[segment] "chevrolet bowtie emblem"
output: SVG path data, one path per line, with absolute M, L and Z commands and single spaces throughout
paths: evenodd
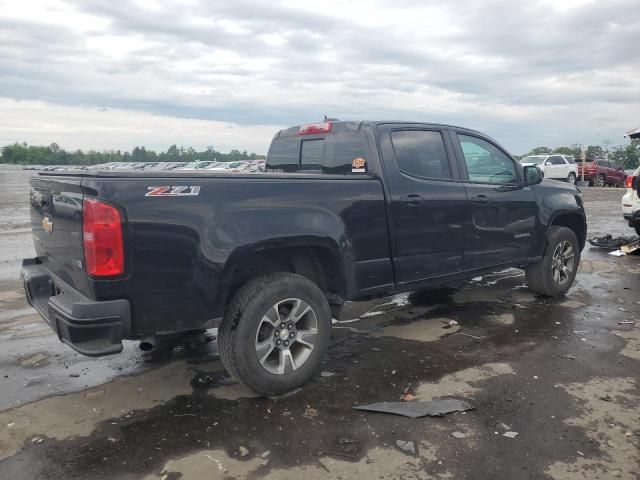
M 53 231 L 53 222 L 50 221 L 48 217 L 44 217 L 42 221 L 42 225 L 43 229 L 46 233 L 51 234 Z

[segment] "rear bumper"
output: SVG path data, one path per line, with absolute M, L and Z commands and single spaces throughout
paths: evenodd
M 122 339 L 131 335 L 131 322 L 130 305 L 128 300 L 123 299 L 104 301 L 95 301 L 87 298 L 53 276 L 38 260 L 38 258 L 22 260 L 22 277 L 28 302 L 35 308 L 63 342 L 82 354 L 89 356 L 102 356 L 122 352 Z

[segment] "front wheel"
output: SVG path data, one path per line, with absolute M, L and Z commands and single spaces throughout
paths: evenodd
M 569 184 L 574 185 L 576 184 L 576 174 L 572 172 L 570 173 L 569 174 L 567 180 Z
M 597 186 L 600 187 L 604 187 L 606 184 L 606 179 L 604 175 L 600 174 L 597 178 Z
M 579 243 L 574 232 L 567 227 L 550 227 L 547 237 L 547 243 L 542 260 L 535 264 L 528 266 L 525 271 L 528 288 L 535 293 L 551 297 L 559 297 L 564 295 L 572 285 L 578 270 L 580 255 Z
M 640 236 L 640 223 L 636 223 L 634 226 L 634 228 L 637 234 Z
M 235 295 L 225 312 L 225 316 L 219 331 L 219 348 L 221 361 L 231 375 L 254 391 L 269 395 L 278 395 L 302 386 L 316 373 L 329 342 L 331 325 L 331 312 L 326 298 L 318 286 L 305 277 L 296 274 L 283 272 L 261 276 L 247 282 Z

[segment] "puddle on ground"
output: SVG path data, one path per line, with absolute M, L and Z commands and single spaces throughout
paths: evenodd
M 142 375 L 119 378 L 102 386 L 62 396 L 50 397 L 36 402 L 0 412 L 0 425 L 5 426 L 11 424 L 11 428 L 0 428 L 0 460 L 9 457 L 19 450 L 24 441 L 37 435 L 43 435 L 60 440 L 74 436 L 85 436 L 90 434 L 99 422 L 112 418 L 119 417 L 134 410 L 148 409 L 181 395 L 187 395 L 192 393 L 191 381 L 193 377 L 193 371 L 185 361 L 176 361 L 165 366 L 149 371 Z M 126 399 L 126 401 L 114 401 L 114 399 Z
M 415 321 L 405 325 L 390 325 L 372 334 L 373 337 L 392 337 L 423 342 L 431 342 L 436 341 L 445 336 L 459 331 L 460 327 L 457 323 L 450 325 L 453 319 L 445 318 L 432 318 Z

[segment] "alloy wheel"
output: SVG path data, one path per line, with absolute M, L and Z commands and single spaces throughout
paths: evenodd
M 562 285 L 569 281 L 575 267 L 575 253 L 573 247 L 570 242 L 565 240 L 559 243 L 556 247 L 553 254 L 551 263 L 552 277 L 555 283 L 559 285 Z
M 315 346 L 318 330 L 318 319 L 312 307 L 306 301 L 296 298 L 291 298 L 280 301 L 271 307 L 263 316 L 256 332 L 255 345 L 255 351 L 260 365 L 269 372 L 276 375 L 282 375 L 300 369 L 309 358 Z

